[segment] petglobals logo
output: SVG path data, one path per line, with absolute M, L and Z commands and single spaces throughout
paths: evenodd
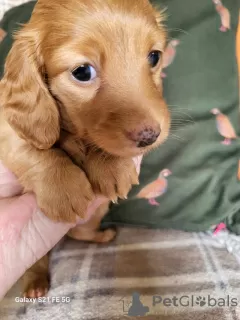
M 224 297 L 214 297 L 210 295 L 204 296 L 199 296 L 189 295 L 191 296 L 184 295 L 179 297 L 175 296 L 169 297 L 164 297 L 155 295 L 154 297 L 153 295 L 153 302 L 152 306 L 154 307 L 161 304 L 162 306 L 167 307 L 193 307 L 197 306 L 204 307 L 234 307 L 238 306 L 238 299 L 236 298 L 230 297 L 229 295 L 223 298 Z
M 229 296 L 221 297 L 215 297 L 211 295 L 201 296 L 196 295 L 168 296 L 155 295 L 151 297 L 147 297 L 141 296 L 139 292 L 134 292 L 129 298 L 125 297 L 120 300 L 123 305 L 123 312 L 129 316 L 142 316 L 153 313 L 157 314 L 159 310 L 165 308 L 205 308 L 213 308 L 218 307 L 222 308 L 227 307 L 237 307 L 239 304 L 238 298 Z

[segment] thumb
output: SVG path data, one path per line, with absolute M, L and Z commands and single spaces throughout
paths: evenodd
M 19 239 L 21 235 L 22 230 L 30 220 L 33 213 L 36 210 L 37 206 L 35 198 L 32 194 L 26 194 L 14 198 L 4 199 L 0 200 L 0 235 L 1 233 L 0 243 L 7 243 L 9 244 L 13 242 L 16 243 Z

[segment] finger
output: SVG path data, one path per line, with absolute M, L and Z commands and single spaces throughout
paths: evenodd
M 1 161 L 0 162 L 0 198 L 12 197 L 18 194 L 22 191 L 22 188 L 19 183 L 17 179 L 14 174 L 10 171 L 3 165 Z
M 8 215 L 13 216 L 15 213 L 15 218 L 13 228 L 7 234 L 6 232 L 3 238 L 1 231 L 0 243 L 0 300 L 7 291 L 22 275 L 26 270 L 50 250 L 69 230 L 71 226 L 68 224 L 54 222 L 47 218 L 35 205 L 35 198 L 31 195 L 23 195 L 17 202 L 12 201 L 9 205 L 11 209 L 5 213 L 0 212 L 0 219 L 1 217 L 0 226 L 6 222 L 3 217 Z M 24 211 L 18 214 L 17 206 Z M 3 239 L 8 240 L 4 243 L 1 243 Z
M 88 208 L 86 216 L 84 219 L 78 219 L 77 222 L 78 225 L 83 224 L 89 221 L 89 220 L 93 215 L 98 207 L 102 204 L 110 200 L 108 200 L 108 199 L 103 196 L 97 196 L 95 200 L 91 202 Z
M 20 235 L 22 230 L 29 221 L 33 213 L 37 208 L 35 197 L 31 194 L 26 194 L 19 197 L 0 200 L 0 229 L 1 239 L 0 244 L 6 243 L 10 244 L 15 245 L 18 240 L 19 242 Z

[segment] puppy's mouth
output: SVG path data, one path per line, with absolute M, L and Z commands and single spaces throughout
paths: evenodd
M 107 154 L 119 157 L 127 158 L 128 157 L 134 157 L 141 156 L 147 153 L 153 149 L 157 147 L 158 144 L 157 143 L 153 144 L 150 146 L 136 146 L 135 144 L 131 143 L 130 145 L 126 143 L 124 147 L 123 145 L 121 148 L 114 147 L 107 145 L 107 146 L 104 144 L 92 144 L 91 148 L 93 147 L 94 149 L 105 152 Z

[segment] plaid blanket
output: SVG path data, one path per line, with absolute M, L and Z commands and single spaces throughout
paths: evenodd
M 229 235 L 223 234 L 214 238 L 209 234 L 188 233 L 173 231 L 124 228 L 120 230 L 116 240 L 109 245 L 92 245 L 68 239 L 59 243 L 51 255 L 51 289 L 47 299 L 43 301 L 25 303 L 17 302 L 20 296 L 18 283 L 0 304 L 0 320 L 50 320 L 54 319 L 58 320 L 111 320 L 136 318 L 149 320 L 154 319 L 196 320 L 211 319 L 221 320 L 225 319 L 232 320 L 240 319 L 240 274 L 239 267 L 240 259 L 227 251 L 224 247 L 227 240 L 231 240 Z

